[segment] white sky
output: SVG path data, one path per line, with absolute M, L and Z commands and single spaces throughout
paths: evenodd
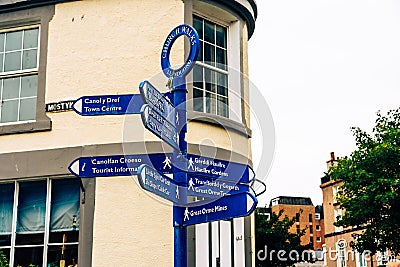
M 374 1 L 362 0 L 258 0 L 258 15 L 255 32 L 249 43 L 249 64 L 251 80 L 265 96 L 274 120 L 276 136 L 276 145 L 274 161 L 266 181 L 268 191 L 259 198 L 260 206 L 268 203 L 271 198 L 282 195 L 311 197 L 315 206 L 322 203 L 322 195 L 319 184 L 332 150 L 340 157 L 350 154 L 355 148 L 354 139 L 350 130 L 351 126 L 358 126 L 365 130 L 372 130 L 376 116 L 376 111 L 381 110 L 385 112 L 400 106 L 400 1 L 378 0 Z M 254 128 L 253 152 L 255 167 L 259 164 L 258 159 L 261 152 L 260 138 L 262 134 Z M 258 117 L 264 114 L 254 114 Z

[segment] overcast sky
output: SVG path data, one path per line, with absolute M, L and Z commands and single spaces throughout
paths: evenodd
M 341 157 L 349 154 L 356 148 L 350 127 L 357 126 L 370 132 L 376 118 L 376 111 L 380 110 L 385 112 L 400 106 L 400 1 L 378 0 L 374 1 L 362 0 L 258 0 L 258 15 L 255 32 L 249 43 L 249 64 L 251 80 L 263 94 L 271 111 L 275 126 L 276 146 L 273 164 L 266 179 L 267 191 L 259 200 L 261 205 L 268 203 L 271 198 L 282 195 L 311 197 L 315 206 L 322 203 L 322 195 L 319 184 L 332 150 Z M 253 156 L 257 167 L 261 152 L 262 132 L 254 127 Z M 264 114 L 254 114 L 256 119 Z

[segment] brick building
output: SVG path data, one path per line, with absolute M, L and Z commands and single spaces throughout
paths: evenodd
M 296 222 L 289 231 L 294 232 L 298 232 L 302 229 L 306 229 L 305 235 L 301 239 L 302 245 L 312 244 L 314 250 L 322 250 L 324 242 L 324 219 L 323 210 L 321 205 L 314 206 L 310 198 L 306 197 L 299 197 L 279 196 L 271 200 L 268 208 L 259 208 L 259 212 L 263 213 L 268 220 L 270 212 L 278 214 L 280 210 L 283 210 L 283 216 L 291 218 L 296 217 Z

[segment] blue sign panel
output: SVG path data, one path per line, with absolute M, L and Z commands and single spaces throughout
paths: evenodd
M 159 173 L 158 171 L 147 165 L 143 164 L 138 169 L 137 173 L 140 185 L 144 189 L 175 203 L 181 202 L 181 195 L 180 188 L 176 182 L 170 178 L 166 176 Z
M 139 166 L 143 164 L 147 164 L 153 167 L 160 172 L 165 173 L 172 173 L 172 154 L 157 153 L 155 154 L 123 155 L 100 156 L 90 157 L 82 157 L 77 159 L 70 164 L 69 169 L 75 176 L 84 178 L 97 177 L 120 176 L 129 176 L 136 175 Z
M 179 123 L 179 118 L 174 106 L 171 102 L 148 81 L 140 82 L 139 89 L 141 94 L 144 102 L 148 104 L 156 111 L 160 114 L 173 125 L 176 127 Z
M 202 205 L 198 203 L 191 203 L 191 206 L 184 207 L 174 206 L 174 214 L 180 214 L 174 217 L 174 225 L 186 226 L 220 220 L 225 220 L 250 215 L 254 210 L 258 202 L 255 196 L 250 193 L 243 193 L 241 194 L 232 195 L 217 199 L 213 202 Z
M 187 155 L 188 163 L 188 174 L 191 174 L 195 176 L 200 176 L 211 179 L 218 179 L 228 181 L 232 183 L 248 183 L 252 182 L 255 176 L 253 170 L 248 165 L 228 161 L 211 158 L 190 154 Z
M 188 179 L 187 194 L 191 196 L 196 196 L 208 198 L 218 198 L 230 195 L 242 193 L 250 192 L 250 188 L 249 185 L 239 184 L 234 184 L 217 179 L 216 180 L 212 180 L 199 177 L 191 176 L 189 175 Z
M 179 150 L 178 140 L 179 136 L 176 128 L 161 115 L 147 104 L 142 106 L 141 112 L 142 122 L 146 128 L 166 142 L 175 149 Z
M 88 96 L 84 96 L 80 98 L 74 102 L 73 107 L 74 111 L 83 116 L 108 115 L 138 114 L 140 113 L 140 109 L 143 104 L 143 101 L 140 95 L 136 94 L 129 94 L 127 95 L 110 95 Z

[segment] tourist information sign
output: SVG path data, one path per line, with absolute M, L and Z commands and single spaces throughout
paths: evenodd
M 138 175 L 139 182 L 142 188 L 174 203 L 178 203 L 182 201 L 187 201 L 184 199 L 181 200 L 181 195 L 180 188 L 176 182 L 170 178 L 164 175 L 159 173 L 158 171 L 151 167 L 143 163 L 138 169 L 137 173 Z
M 69 169 L 75 176 L 83 178 L 117 176 L 131 176 L 136 174 L 139 166 L 143 164 L 147 164 L 151 166 L 161 173 L 172 173 L 172 160 L 171 158 L 172 154 L 157 153 L 153 154 L 123 155 L 100 156 L 88 157 L 81 157 L 75 160 L 70 164 Z
M 179 214 L 182 216 L 174 216 L 174 224 L 177 225 L 186 226 L 220 220 L 225 220 L 250 215 L 254 210 L 258 202 L 256 198 L 252 193 L 248 192 L 249 193 L 244 193 L 227 196 L 214 200 L 213 202 L 202 205 L 197 202 L 191 203 L 191 206 L 184 207 L 174 206 L 174 214 Z

